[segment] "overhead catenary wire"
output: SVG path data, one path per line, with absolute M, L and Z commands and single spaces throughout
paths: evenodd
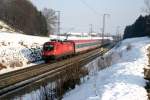
M 98 15 L 100 14 L 91 6 L 85 1 L 83 0 L 78 0 L 83 4 L 95 14 Z
M 94 9 L 96 9 L 91 6 L 91 5 L 88 4 L 85 0 L 79 0 L 84 6 L 86 6 L 94 15 L 96 15 L 97 17 L 99 17 L 99 15 L 102 15 Z M 89 33 L 92 33 L 90 32 L 91 30 L 92 29 L 93 32 L 93 29 L 92 29 L 93 27 L 89 29 Z M 91 27 L 91 24 L 90 27 Z M 93 26 L 93 25 L 92 25 Z
M 91 6 L 84 0 L 80 0 L 82 3 L 83 4 L 89 9 L 96 15 L 98 16 L 101 15 L 103 16 L 103 22 L 102 35 L 102 39 L 103 41 L 105 30 L 105 22 L 106 18 L 104 17 L 109 16 L 111 15 L 109 14 L 105 14 L 107 13 L 101 14 L 99 13 Z

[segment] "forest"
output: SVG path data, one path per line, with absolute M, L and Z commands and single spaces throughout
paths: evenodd
M 48 36 L 48 32 L 46 19 L 42 13 L 43 12 L 38 11 L 36 7 L 28 0 L 0 0 L 0 20 L 4 21 L 6 23 L 17 31 L 24 33 L 22 34 L 33 35 L 44 36 Z

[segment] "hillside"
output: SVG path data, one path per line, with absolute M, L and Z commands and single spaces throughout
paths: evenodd
M 0 74 L 3 74 L 1 73 L 6 72 L 22 68 L 27 66 L 31 66 L 33 62 L 38 62 L 36 61 L 41 60 L 41 54 L 42 46 L 44 42 L 49 41 L 49 38 L 41 37 L 32 36 L 24 35 L 17 33 L 0 32 Z
M 127 39 L 123 41 L 106 54 L 103 58 L 100 57 L 94 61 L 88 64 L 87 67 L 88 67 L 92 68 L 91 73 L 88 79 L 85 83 L 80 86 L 76 86 L 76 89 L 73 90 L 68 93 L 64 96 L 63 100 L 147 100 L 147 93 L 144 87 L 146 85 L 146 81 L 144 78 L 144 72 L 143 68 L 147 66 L 148 64 L 148 59 L 147 55 L 148 53 L 147 49 L 150 45 L 150 39 L 147 37 L 142 37 L 144 38 L 139 38 Z M 105 63 L 106 63 L 108 68 L 105 69 L 100 71 L 96 70 L 98 69 L 105 65 Z M 110 59 L 106 60 L 107 62 L 108 63 L 102 61 L 106 59 L 108 58 Z

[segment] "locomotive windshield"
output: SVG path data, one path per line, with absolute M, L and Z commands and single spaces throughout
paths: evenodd
M 47 44 L 49 45 L 45 44 L 43 49 L 46 51 L 50 51 L 54 49 L 54 47 L 55 46 L 51 45 Z

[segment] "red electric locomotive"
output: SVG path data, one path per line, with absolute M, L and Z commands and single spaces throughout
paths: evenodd
M 47 62 L 48 60 L 57 59 L 65 56 L 74 54 L 75 50 L 74 47 L 74 43 L 70 41 L 64 41 L 55 40 L 48 42 L 44 43 L 42 55 L 43 59 Z

